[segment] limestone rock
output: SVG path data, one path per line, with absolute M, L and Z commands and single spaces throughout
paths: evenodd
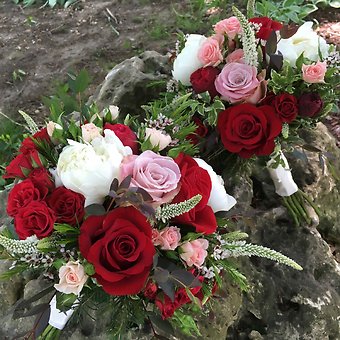
M 227 339 L 253 339 L 255 333 L 265 339 L 285 340 L 290 339 L 338 339 L 340 335 L 339 321 L 340 309 L 340 267 L 334 254 L 340 243 L 339 231 L 340 213 L 339 185 L 326 167 L 323 173 L 319 160 L 319 154 L 306 152 L 308 162 L 289 156 L 289 163 L 293 170 L 293 176 L 300 188 L 310 195 L 321 209 L 320 225 L 316 228 L 307 226 L 295 227 L 285 209 L 281 206 L 268 177 L 261 167 L 255 170 L 252 176 L 254 195 L 260 198 L 259 204 L 254 206 L 257 213 L 254 229 L 244 225 L 244 230 L 250 234 L 250 241 L 279 251 L 294 259 L 305 268 L 301 273 L 284 266 L 275 264 L 267 260 L 255 258 L 242 260 L 241 270 L 245 272 L 250 281 L 252 288 L 245 298 L 238 319 L 229 330 Z M 333 154 L 332 161 L 335 169 L 339 169 L 340 151 L 336 146 L 334 138 L 330 136 L 324 124 L 319 124 L 315 131 L 302 134 L 306 142 L 323 151 Z
M 102 109 L 111 105 L 116 105 L 120 107 L 122 113 L 136 114 L 141 112 L 140 106 L 159 96 L 160 92 L 165 90 L 165 85 L 170 73 L 170 67 L 167 56 L 163 56 L 154 51 L 146 51 L 138 57 L 137 56 L 124 61 L 112 69 L 106 77 L 102 85 L 98 87 L 94 95 L 90 98 L 90 102 L 96 102 L 99 108 Z

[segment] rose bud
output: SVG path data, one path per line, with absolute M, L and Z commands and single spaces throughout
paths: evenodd
M 159 237 L 158 240 L 160 244 L 160 249 L 165 250 L 174 250 L 178 247 L 180 239 L 181 239 L 180 229 L 179 228 L 174 226 L 169 226 L 171 227 L 166 227 L 160 231 Z
M 112 120 L 116 120 L 118 118 L 119 114 L 119 107 L 114 105 L 110 105 L 109 108 L 109 112 L 110 110 Z
M 314 92 L 312 93 L 306 93 L 302 94 L 298 100 L 298 103 L 299 115 L 303 117 L 310 117 L 312 118 L 318 115 L 323 107 L 323 103 L 322 99 L 318 93 Z
M 53 133 L 55 129 L 60 130 L 64 129 L 62 127 L 62 126 L 57 123 L 53 122 L 54 121 L 49 121 L 46 126 L 48 135 L 50 136 L 48 137 L 52 137 L 53 135 Z
M 146 128 L 145 133 L 145 140 L 149 139 L 150 143 L 151 143 L 152 147 L 158 147 L 158 151 L 160 151 L 164 149 L 170 144 L 172 140 L 170 135 L 164 133 L 160 130 L 158 130 L 154 128 Z
M 145 287 L 143 291 L 144 296 L 149 299 L 152 300 L 154 300 L 156 298 L 158 287 L 152 280 L 149 280 Z
M 219 95 L 219 94 L 216 89 L 215 84 L 215 80 L 217 76 L 220 72 L 218 69 L 211 66 L 207 66 L 209 67 L 201 68 L 192 73 L 190 77 L 190 81 L 195 92 L 198 93 L 202 93 L 208 91 L 210 95 L 211 98 L 215 98 L 214 97 Z
M 101 129 L 96 126 L 96 125 L 92 123 L 88 123 L 81 126 L 82 133 L 82 137 L 84 141 L 85 142 L 90 143 L 92 140 L 101 135 Z

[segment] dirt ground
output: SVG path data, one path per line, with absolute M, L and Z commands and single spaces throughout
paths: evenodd
M 189 1 L 181 0 L 174 1 L 158 0 L 153 2 L 149 0 L 82 0 L 78 5 L 65 10 L 48 8 L 40 9 L 36 6 L 24 9 L 14 4 L 12 0 L 0 0 L 0 111 L 16 119 L 18 108 L 36 117 L 42 117 L 47 113 L 41 104 L 41 97 L 52 92 L 53 84 L 64 79 L 67 71 L 86 68 L 92 77 L 92 89 L 101 83 L 110 68 L 121 61 L 145 50 L 152 49 L 165 53 L 174 47 L 175 34 L 165 34 L 166 38 L 159 38 L 163 33 L 158 34 L 158 38 L 154 38 L 150 32 L 155 22 L 164 23 L 168 26 L 174 25 L 174 6 L 184 6 Z M 334 9 L 327 9 L 314 15 L 322 25 L 320 31 L 329 41 L 339 43 L 340 28 L 339 15 L 334 14 Z

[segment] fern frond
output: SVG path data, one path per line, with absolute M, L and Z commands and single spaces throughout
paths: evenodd
M 17 240 L 8 238 L 2 235 L 0 235 L 0 245 L 4 247 L 10 254 L 30 254 L 38 252 L 37 247 L 38 239 L 37 241 L 36 237 L 31 237 L 25 240 Z
M 239 21 L 243 31 L 242 37 L 242 41 L 244 54 L 245 63 L 251 66 L 253 66 L 257 67 L 258 65 L 258 57 L 256 47 L 255 33 L 247 19 L 234 5 L 232 8 L 234 14 L 237 18 Z
M 38 126 L 37 125 L 34 121 L 28 114 L 23 111 L 19 110 L 19 112 L 24 119 L 27 125 L 28 130 L 33 134 L 37 133 L 39 130 Z
M 162 207 L 157 208 L 156 213 L 156 219 L 161 221 L 165 223 L 167 221 L 173 218 L 181 215 L 184 213 L 188 212 L 192 209 L 201 201 L 202 197 L 200 194 L 198 194 L 187 200 L 183 202 L 173 204 L 169 204 Z
M 251 257 L 252 256 L 256 256 L 266 258 L 291 267 L 298 270 L 304 270 L 301 266 L 291 259 L 284 255 L 276 251 L 266 247 L 252 244 L 249 244 L 244 241 L 237 241 L 228 243 L 223 246 L 224 251 L 229 252 L 229 257 L 247 256 Z

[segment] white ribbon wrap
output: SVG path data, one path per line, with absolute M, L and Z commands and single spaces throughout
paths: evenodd
M 54 327 L 60 330 L 64 329 L 65 326 L 68 321 L 72 315 L 75 309 L 71 309 L 65 312 L 60 311 L 56 306 L 56 296 L 54 296 L 52 300 L 50 302 L 50 311 L 49 324 Z
M 277 194 L 284 197 L 292 195 L 298 191 L 298 187 L 294 181 L 290 170 L 288 162 L 284 155 L 280 150 L 280 157 L 284 164 L 284 168 L 281 164 L 276 168 L 271 168 L 271 164 L 275 162 L 272 158 L 267 164 L 267 166 L 270 176 L 274 183 Z

